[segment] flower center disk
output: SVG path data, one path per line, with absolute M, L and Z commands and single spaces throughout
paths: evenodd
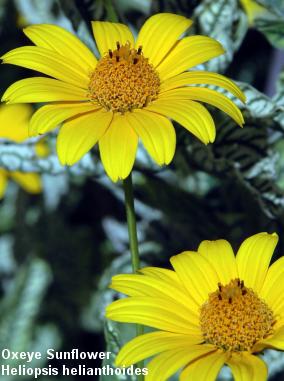
M 234 279 L 228 284 L 224 286 L 219 283 L 217 290 L 209 295 L 209 299 L 202 305 L 200 312 L 200 322 L 201 328 L 205 342 L 212 344 L 226 351 L 250 351 L 256 342 L 263 339 L 273 333 L 273 325 L 275 321 L 273 313 L 266 303 L 258 297 L 252 289 L 245 287 L 244 282 L 238 279 Z
M 122 46 L 117 41 L 117 49 L 113 51 L 109 50 L 108 54 L 101 58 L 91 76 L 88 91 L 88 95 L 91 100 L 98 103 L 107 110 L 123 113 L 130 111 L 136 108 L 143 108 L 157 97 L 159 91 L 160 81 L 159 77 L 153 66 L 149 64 L 148 59 L 143 56 L 142 47 L 135 49 L 131 48 L 129 42 Z

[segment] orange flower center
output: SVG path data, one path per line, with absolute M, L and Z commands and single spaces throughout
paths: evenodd
M 113 51 L 109 50 L 108 54 L 101 58 L 92 74 L 90 79 L 88 95 L 91 100 L 97 102 L 106 109 L 111 111 L 124 113 L 136 108 L 143 108 L 150 102 L 157 98 L 160 82 L 159 76 L 153 67 L 143 55 L 141 46 L 138 50 L 131 48 L 129 42 L 122 46 L 117 41 L 117 49 Z
M 228 351 L 250 351 L 256 342 L 263 339 L 273 333 L 273 326 L 275 322 L 272 310 L 268 306 L 265 301 L 261 300 L 252 289 L 245 287 L 244 282 L 238 279 L 234 279 L 228 284 L 224 286 L 219 283 L 217 290 L 209 295 L 209 299 L 202 305 L 200 313 L 200 323 L 205 342 L 215 345 L 219 348 Z

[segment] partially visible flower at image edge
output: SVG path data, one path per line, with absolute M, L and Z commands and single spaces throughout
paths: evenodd
M 267 381 L 267 367 L 264 361 L 258 356 L 266 347 L 284 351 L 284 256 L 268 267 L 278 240 L 277 234 L 259 233 L 245 240 L 240 247 L 235 258 L 231 245 L 226 240 L 203 241 L 196 252 L 187 251 L 172 257 L 171 262 L 174 270 L 152 267 L 141 269 L 138 274 L 117 275 L 112 278 L 111 288 L 129 296 L 114 302 L 107 307 L 106 314 L 107 318 L 120 322 L 142 324 L 159 330 L 136 337 L 123 347 L 116 358 L 116 366 L 129 366 L 149 357 L 156 356 L 146 365 L 149 372 L 145 381 L 165 381 L 181 368 L 180 381 L 214 381 L 225 364 L 229 366 L 236 381 Z
M 178 122 L 206 145 L 215 140 L 215 125 L 210 113 L 198 101 L 210 104 L 224 111 L 241 126 L 245 123 L 238 107 L 226 96 L 214 90 L 203 87 L 195 87 L 190 85 L 214 85 L 222 87 L 244 102 L 245 98 L 239 87 L 223 75 L 204 71 L 185 71 L 224 53 L 224 49 L 219 42 L 209 37 L 196 35 L 177 39 L 191 26 L 192 21 L 182 16 L 165 13 L 155 15 L 149 18 L 142 27 L 135 42 L 132 33 L 126 25 L 117 23 L 94 21 L 92 27 L 98 50 L 101 56 L 99 60 L 77 37 L 59 26 L 46 24 L 30 26 L 24 29 L 24 34 L 37 46 L 26 46 L 14 49 L 2 56 L 3 63 L 17 65 L 41 72 L 49 77 L 36 77 L 20 80 L 11 85 L 4 94 L 2 100 L 8 103 L 41 102 L 51 102 L 42 107 L 33 115 L 30 125 L 30 136 L 47 133 L 63 123 L 57 139 L 57 151 L 61 165 L 73 165 L 98 142 L 102 162 L 107 173 L 112 180 L 125 179 L 133 168 L 139 137 L 150 155 L 158 165 L 169 164 L 175 152 L 176 136 L 171 120 Z
M 29 138 L 28 129 L 29 120 L 32 114 L 32 109 L 30 105 L 18 105 L 0 105 L 0 139 L 7 139 L 20 144 Z M 42 190 L 42 184 L 40 176 L 36 173 L 26 173 L 19 171 L 11 171 L 1 168 L 0 169 L 0 200 L 4 197 L 9 179 L 11 179 L 27 192 L 33 194 L 39 194 Z M 35 150 L 41 150 L 43 153 L 43 143 L 40 142 L 35 145 Z

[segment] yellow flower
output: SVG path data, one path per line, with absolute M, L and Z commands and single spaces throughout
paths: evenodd
M 41 72 L 49 77 L 35 77 L 21 80 L 11 85 L 6 91 L 2 99 L 8 103 L 35 102 L 50 102 L 50 104 L 42 107 L 32 117 L 30 128 L 30 135 L 47 133 L 62 123 L 57 142 L 58 155 L 62 165 L 72 165 L 76 162 L 98 142 L 102 161 L 108 175 L 114 181 L 126 178 L 133 167 L 139 137 L 148 152 L 158 165 L 169 164 L 174 154 L 176 142 L 176 134 L 170 119 L 175 120 L 204 143 L 214 142 L 215 136 L 215 128 L 213 119 L 205 107 L 196 101 L 208 103 L 222 110 L 233 118 L 239 126 L 243 124 L 243 117 L 237 106 L 224 95 L 208 88 L 189 86 L 206 84 L 221 86 L 243 101 L 245 96 L 236 85 L 224 76 L 206 71 L 185 71 L 224 53 L 221 44 L 208 36 L 192 36 L 178 39 L 191 25 L 192 21 L 182 16 L 165 13 L 151 16 L 143 26 L 136 41 L 128 27 L 122 24 L 96 21 L 91 24 L 100 56 L 100 60 L 74 35 L 55 25 L 33 25 L 24 29 L 24 33 L 37 46 L 26 46 L 15 49 L 5 54 L 2 58 L 4 63 L 18 65 Z
M 0 139 L 2 138 L 11 140 L 17 143 L 23 142 L 25 140 L 29 138 L 29 134 L 28 130 L 29 120 L 32 114 L 32 109 L 30 105 L 14 104 L 16 105 L 0 105 Z
M 284 349 L 284 257 L 278 260 L 269 268 L 269 263 L 278 240 L 277 234 L 260 233 L 244 240 L 235 258 L 232 248 L 226 240 L 203 241 L 196 252 L 184 252 L 171 258 L 174 271 L 160 268 L 149 267 L 141 270 L 141 274 L 119 275 L 113 277 L 111 287 L 131 297 L 113 302 L 107 309 L 107 317 L 115 321 L 142 324 L 159 330 L 142 335 L 127 343 L 121 350 L 116 360 L 118 366 L 128 366 L 144 359 L 156 355 L 148 364 L 149 375 L 145 377 L 147 381 L 164 381 L 181 368 L 180 381 L 214 381 L 224 364 L 230 366 L 235 381 L 263 381 L 267 379 L 267 367 L 263 360 L 255 354 L 266 348 Z
M 27 192 L 33 194 L 38 194 L 42 192 L 42 185 L 40 176 L 36 173 L 25 173 L 17 171 L 9 171 L 2 169 L 0 169 L 0 200 L 4 197 L 8 182 L 9 178 L 16 182 L 19 186 Z
M 30 119 L 32 112 L 31 106 L 27 105 L 0 105 L 0 139 L 3 138 L 19 143 L 24 141 L 29 137 L 28 130 L 29 119 Z M 17 171 L 9 171 L 0 168 L 0 200 L 4 197 L 9 178 L 13 180 L 29 193 L 36 194 L 40 193 L 42 189 L 41 179 L 39 175 L 35 173 L 24 173 Z
M 243 7 L 247 15 L 249 22 L 250 25 L 253 25 L 254 20 L 260 16 L 261 15 L 267 13 L 267 10 L 256 2 L 251 0 L 240 0 Z

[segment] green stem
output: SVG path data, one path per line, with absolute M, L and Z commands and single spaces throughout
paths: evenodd
M 131 173 L 123 182 L 125 201 L 126 214 L 127 218 L 128 230 L 131 257 L 132 269 L 133 273 L 135 273 L 139 270 L 140 266 L 140 262 L 138 245 L 137 230 L 135 210 L 134 203 L 133 188 L 132 179 L 132 175 Z M 143 334 L 143 326 L 137 324 L 136 328 L 136 332 L 137 336 Z M 143 375 L 138 375 L 137 378 L 139 381 L 143 381 L 144 379 Z M 142 369 L 144 365 L 141 361 L 137 366 Z
M 130 247 L 132 267 L 133 272 L 136 273 L 140 267 L 140 263 L 138 247 L 137 229 L 135 212 L 134 203 L 133 191 L 132 178 L 131 173 L 123 182 L 125 197 L 125 202 L 128 230 Z
M 111 21 L 112 22 L 119 22 L 117 14 L 115 10 L 115 8 L 113 4 L 112 0 L 104 0 L 105 2 L 105 4 L 104 4 L 107 14 L 107 20 Z

